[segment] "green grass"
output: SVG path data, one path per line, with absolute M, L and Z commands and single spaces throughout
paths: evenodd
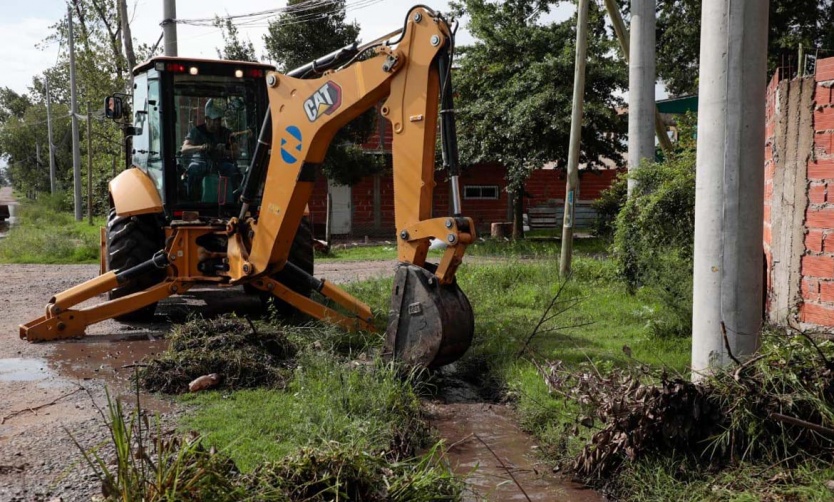
M 623 495 L 623 499 L 636 502 L 650 502 L 660 500 L 673 500 L 684 502 L 714 501 L 753 502 L 764 500 L 773 501 L 831 501 L 834 494 L 825 484 L 834 478 L 834 469 L 827 463 L 810 460 L 792 469 L 786 469 L 777 465 L 759 465 L 747 463 L 715 473 L 699 472 L 684 459 L 678 458 L 652 459 L 643 462 L 629 464 L 624 472 L 618 477 L 619 481 L 618 491 Z
M 293 453 L 300 447 L 322 448 L 331 443 L 346 445 L 353 450 L 373 453 L 389 451 L 392 445 L 403 439 L 408 439 L 405 444 L 423 445 L 427 436 L 420 419 L 419 402 L 410 379 L 403 379 L 393 366 L 374 361 L 360 364 L 349 362 L 327 351 L 312 351 L 302 355 L 288 387 L 280 391 L 264 389 L 241 391 L 231 393 L 209 392 L 185 399 L 198 407 L 186 418 L 184 426 L 200 431 L 208 442 L 230 456 L 245 473 L 264 462 L 276 460 Z
M 93 225 L 88 224 L 86 217 L 83 222 L 77 222 L 71 213 L 53 210 L 48 205 L 28 202 L 24 202 L 17 207 L 17 225 L 11 228 L 5 238 L 0 241 L 0 263 L 40 263 L 55 264 L 78 263 L 97 263 L 99 259 L 99 228 L 105 224 L 105 219 L 101 217 L 94 218 Z

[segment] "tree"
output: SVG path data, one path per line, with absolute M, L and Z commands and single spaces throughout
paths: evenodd
M 275 61 L 279 71 L 286 72 L 354 42 L 358 39 L 360 29 L 357 23 L 345 24 L 345 0 L 335 0 L 311 7 L 308 0 L 289 0 L 285 13 L 269 24 L 268 33 L 264 38 L 268 56 Z
M 459 69 L 454 74 L 457 97 L 459 148 L 463 165 L 498 161 L 507 168 L 507 190 L 515 197 L 514 222 L 521 221 L 520 204 L 525 182 L 531 171 L 552 162 L 564 170 L 568 155 L 575 56 L 575 19 L 542 25 L 537 22 L 541 14 L 547 11 L 551 3 L 544 0 L 513 0 L 501 3 L 484 0 L 465 0 L 453 4 L 456 14 L 468 14 L 470 18 L 469 30 L 477 40 L 475 44 L 460 49 Z M 591 3 L 584 114 L 581 142 L 580 162 L 590 167 L 601 166 L 605 158 L 621 164 L 622 138 L 628 129 L 625 119 L 616 112 L 625 105 L 618 95 L 624 87 L 627 75 L 625 65 L 614 59 L 613 40 L 606 31 L 603 16 L 598 7 Z M 515 224 L 514 237 L 521 236 L 521 225 Z
M 698 85 L 697 75 L 699 70 L 701 5 L 701 0 L 657 0 L 657 76 L 664 81 L 671 95 L 677 96 L 697 93 Z M 769 4 L 768 63 L 768 73 L 772 74 L 778 67 L 791 67 L 795 72 L 797 65 L 796 58 L 800 43 L 808 54 L 820 49 L 822 55 L 828 55 L 834 46 L 834 33 L 831 29 L 831 23 L 834 19 L 832 0 L 771 0 Z
M 225 44 L 223 50 L 217 49 L 218 58 L 223 59 L 242 61 L 257 62 L 254 46 L 251 41 L 242 41 L 239 37 L 239 31 L 230 18 L 222 19 L 215 16 L 214 26 L 220 28 L 223 39 Z
M 345 24 L 345 0 L 335 0 L 311 7 L 307 0 L 289 0 L 286 12 L 270 23 L 267 34 L 264 38 L 269 58 L 275 61 L 279 70 L 286 72 L 357 41 L 359 26 L 355 23 Z M 384 168 L 384 162 L 377 156 L 365 154 L 357 145 L 366 142 L 374 130 L 376 111 L 372 109 L 347 124 L 335 137 L 325 158 L 322 168 L 327 178 L 338 184 L 353 185 L 364 177 L 378 173 Z
M 72 0 L 70 4 L 75 30 L 77 82 L 79 113 L 85 113 L 88 104 L 96 111 L 100 111 L 106 95 L 125 90 L 130 63 L 124 52 L 123 24 L 116 0 Z M 6 106 L 0 104 L 0 153 L 9 163 L 8 176 L 14 187 L 24 191 L 49 189 L 47 135 L 44 78 L 40 76 L 34 78 L 27 95 L 17 98 L 7 93 L 0 93 L 9 98 Z M 68 53 L 62 52 L 56 65 L 45 72 L 49 79 L 53 121 L 53 140 L 56 145 L 56 167 L 58 179 L 65 186 L 71 186 L 72 174 L 68 112 L 70 89 Z M 107 184 L 121 155 L 121 131 L 111 123 L 103 121 L 100 113 L 93 116 L 92 150 L 87 152 L 86 127 L 81 128 L 82 158 L 93 156 L 93 199 L 98 212 L 103 213 L 108 202 Z M 68 35 L 68 25 L 65 17 L 52 26 L 52 33 L 45 38 L 44 43 L 59 42 L 63 48 Z M 35 162 L 37 144 L 41 148 L 42 165 Z M 21 116 L 18 112 L 26 102 L 30 103 Z M 2 110 L 13 114 L 4 116 Z

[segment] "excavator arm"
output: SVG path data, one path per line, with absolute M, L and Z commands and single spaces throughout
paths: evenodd
M 254 276 L 264 276 L 286 265 L 291 244 L 314 186 L 316 168 L 322 161 L 337 130 L 382 100 L 381 114 L 391 122 L 395 217 L 399 264 L 395 276 L 385 350 L 389 355 L 423 366 L 439 366 L 457 359 L 469 347 L 474 329 L 473 310 L 455 282 L 455 274 L 467 246 L 475 237 L 473 220 L 461 216 L 456 172 L 450 172 L 454 181 L 454 216 L 432 218 L 436 139 L 441 97 L 443 102 L 442 142 L 445 161 L 456 171 L 457 166 L 450 72 L 453 37 L 449 26 L 439 15 L 424 7 L 415 7 L 408 13 L 400 39 L 394 44 L 385 43 L 369 48 L 366 59 L 348 64 L 312 80 L 273 73 L 267 77 L 271 107 L 272 153 L 266 173 L 259 217 L 239 222 L 241 230 L 235 234 L 228 255 L 232 281 L 241 281 Z M 448 247 L 437 267 L 425 264 L 431 238 L 442 239 Z M 357 305 L 356 312 L 365 305 L 349 300 L 342 305 Z

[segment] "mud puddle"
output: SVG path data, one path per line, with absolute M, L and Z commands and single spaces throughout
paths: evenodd
M 441 377 L 443 383 L 437 400 L 427 404 L 429 420 L 447 446 L 447 457 L 455 473 L 465 478 L 466 486 L 464 502 L 542 501 L 579 502 L 599 502 L 607 500 L 599 494 L 552 472 L 552 467 L 537 459 L 538 446 L 532 437 L 518 427 L 512 411 L 507 405 L 490 402 L 489 397 L 497 395 L 494 390 L 478 387 L 457 378 L 452 366 L 451 371 Z
M 47 357 L 49 364 L 59 372 L 61 376 L 80 381 L 102 379 L 119 399 L 135 400 L 135 386 L 134 375 L 152 359 L 159 356 L 168 346 L 167 340 L 155 339 L 146 335 L 138 335 L 134 337 L 123 337 L 118 339 L 100 341 L 93 337 L 72 341 L 64 341 L 54 346 L 54 350 Z M 141 392 L 142 407 L 153 412 L 167 413 L 172 410 L 172 404 L 167 401 Z
M 6 358 L 0 360 L 0 382 L 37 382 L 46 380 L 55 376 L 55 372 L 49 367 L 48 363 L 45 359 L 37 358 Z

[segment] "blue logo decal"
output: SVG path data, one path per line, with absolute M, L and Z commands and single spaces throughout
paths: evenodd
M 295 126 L 288 126 L 285 131 L 287 133 L 281 140 L 281 155 L 283 160 L 288 164 L 293 164 L 298 160 L 296 152 L 300 153 L 302 149 L 302 135 L 300 129 Z

